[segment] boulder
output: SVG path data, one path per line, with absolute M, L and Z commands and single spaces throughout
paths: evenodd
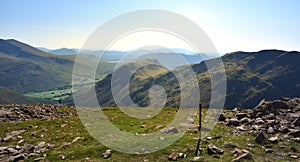
M 178 129 L 174 127 L 167 127 L 169 128 L 165 128 L 160 131 L 167 134 L 170 133 L 175 133 L 175 134 L 179 133 Z
M 224 151 L 216 146 L 211 144 L 209 144 L 207 148 L 207 152 L 209 155 L 218 154 L 219 154 L 219 155 L 224 153 Z
M 259 144 L 261 144 L 266 140 L 266 136 L 261 132 L 256 136 L 255 142 Z
M 226 125 L 227 126 L 239 126 L 240 123 L 238 119 L 234 118 L 230 119 L 228 119 Z
M 106 159 L 110 157 L 112 153 L 112 150 L 109 149 L 105 151 L 102 155 L 103 158 Z
M 249 153 L 245 153 L 240 156 L 232 160 L 232 162 L 240 162 L 244 160 L 245 159 L 251 160 L 250 159 L 252 158 L 250 154 Z

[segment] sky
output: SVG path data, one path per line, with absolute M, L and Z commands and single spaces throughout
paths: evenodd
M 290 51 L 295 50 L 300 51 L 300 1 L 296 0 L 211 0 L 154 0 L 150 1 L 134 0 L 109 0 L 105 1 L 95 0 L 79 1 L 73 0 L 29 0 L 25 1 L 19 0 L 1 0 L 0 5 L 0 39 L 16 39 L 36 47 L 44 47 L 54 49 L 65 47 L 70 48 L 81 48 L 83 44 L 90 34 L 97 29 L 100 25 L 117 16 L 124 13 L 136 10 L 147 9 L 160 9 L 178 13 L 190 19 L 199 25 L 208 35 L 214 44 L 219 53 L 225 53 L 239 51 L 257 51 L 265 49 L 278 49 Z M 126 50 L 124 46 L 118 50 Z

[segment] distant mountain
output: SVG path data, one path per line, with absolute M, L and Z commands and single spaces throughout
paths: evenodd
M 300 58 L 300 53 L 293 51 L 290 52 L 277 50 L 264 50 L 257 52 L 236 52 L 227 54 L 221 57 L 225 66 L 227 82 L 227 88 L 225 108 L 230 109 L 236 106 L 243 108 L 253 108 L 262 99 L 266 99 L 271 100 L 283 97 L 299 97 L 300 91 L 300 66 L 299 62 Z M 180 87 L 178 82 L 172 72 L 167 72 L 163 70 L 157 70 L 163 72 L 159 75 L 157 75 L 146 78 L 141 78 L 137 79 L 133 76 L 130 83 L 130 96 L 137 105 L 146 106 L 149 104 L 149 98 L 148 93 L 150 88 L 155 84 L 165 87 L 168 98 L 166 105 L 166 107 L 179 107 L 180 99 Z M 211 86 L 210 77 L 205 62 L 200 62 L 202 63 L 191 65 L 196 74 L 199 81 L 201 96 L 201 102 L 207 107 L 210 101 Z M 111 74 L 104 79 L 96 84 L 96 91 L 100 105 L 111 106 L 116 105 L 111 94 Z M 186 72 L 182 66 L 172 71 L 184 76 Z M 144 75 L 150 74 L 153 67 L 143 71 Z M 126 68 L 121 67 L 124 73 L 130 74 L 130 71 L 126 72 Z M 213 63 L 216 59 L 211 59 L 206 61 Z M 215 86 L 219 85 L 224 78 L 220 78 L 219 82 Z M 218 101 L 218 99 L 214 99 L 214 103 Z M 189 98 L 193 100 L 194 95 Z M 214 72 L 218 75 L 218 70 Z M 82 96 L 86 96 L 83 92 Z M 120 75 L 120 80 L 123 78 Z
M 162 64 L 166 67 L 170 69 L 174 69 L 177 67 L 188 64 L 196 64 L 201 62 L 206 59 L 207 59 L 207 56 L 205 55 L 200 55 L 196 54 L 192 55 L 188 55 L 180 53 L 149 53 L 144 55 L 143 55 L 136 58 L 136 60 L 150 59 L 155 60 Z
M 50 53 L 60 55 L 76 55 L 77 53 L 77 51 L 73 49 L 63 48 L 58 49 L 49 51 Z
M 46 52 L 57 55 L 75 55 L 79 52 L 78 51 L 77 49 L 61 48 L 53 50 L 42 47 L 39 47 L 38 49 L 43 51 Z
M 32 92 L 43 91 L 57 88 L 65 86 L 70 84 L 71 82 L 72 71 L 74 62 L 59 56 L 44 52 L 33 47 L 18 41 L 14 40 L 4 40 L 0 39 L 0 86 L 2 86 L 13 90 L 19 93 L 27 93 Z
M 38 99 L 24 96 L 17 93 L 13 91 L 6 88 L 0 86 L 0 104 L 25 104 L 36 103 L 40 103 L 47 102 L 44 100 Z M 48 102 L 50 102 L 50 101 L 46 101 Z

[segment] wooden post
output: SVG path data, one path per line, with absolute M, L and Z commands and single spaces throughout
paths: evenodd
M 201 131 L 202 123 L 201 125 L 202 116 L 201 118 L 202 110 L 202 104 L 200 103 L 198 108 L 199 112 L 198 111 L 199 115 L 199 119 L 198 132 L 198 140 L 196 149 L 196 153 L 195 153 L 197 157 L 200 153 L 200 149 L 201 139 Z

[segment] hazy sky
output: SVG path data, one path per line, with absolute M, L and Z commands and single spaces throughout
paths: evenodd
M 185 16 L 196 22 L 209 36 L 215 45 L 219 52 L 248 51 L 255 51 L 265 49 L 300 50 L 300 1 L 296 0 L 218 0 L 159 0 L 155 1 L 137 0 L 108 0 L 106 1 L 94 0 L 81 1 L 71 0 L 1 0 L 0 5 L 0 38 L 6 39 L 13 38 L 37 47 L 41 46 L 54 49 L 63 47 L 74 48 L 80 48 L 89 35 L 100 25 L 106 21 L 120 14 L 130 11 L 142 9 L 162 9 L 172 11 Z

